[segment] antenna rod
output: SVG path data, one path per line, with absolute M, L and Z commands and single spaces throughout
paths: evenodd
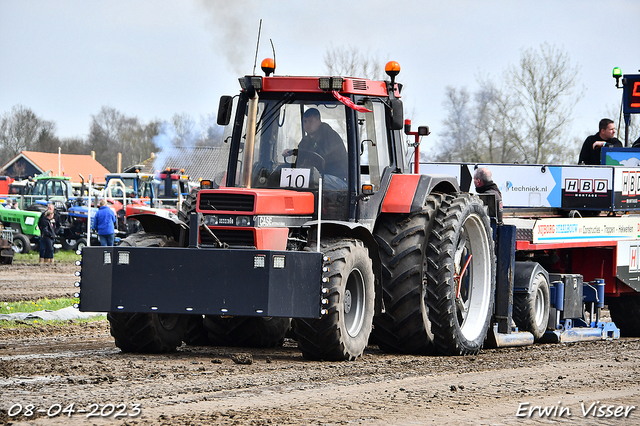
M 275 74 L 275 68 L 277 65 L 277 63 L 275 49 L 272 39 L 270 39 L 271 46 L 272 48 L 274 64 L 274 76 Z
M 256 49 L 254 61 L 254 63 L 252 75 L 255 75 L 255 71 L 257 62 L 257 58 L 259 46 L 261 30 L 262 23 L 262 19 L 260 19 L 258 35 Z

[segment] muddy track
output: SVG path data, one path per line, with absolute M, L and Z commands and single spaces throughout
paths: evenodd
M 75 291 L 73 284 L 76 280 L 74 273 L 79 268 L 72 264 L 17 264 L 15 265 L 0 265 L 0 302 L 7 302 L 25 300 L 34 300 L 45 297 L 51 298 L 72 297 Z
M 462 357 L 413 356 L 386 354 L 371 345 L 362 358 L 354 362 L 310 362 L 303 359 L 294 341 L 287 340 L 282 348 L 264 350 L 240 348 L 183 346 L 174 354 L 162 355 L 122 354 L 113 344 L 106 320 L 88 323 L 0 330 L 0 424 L 66 425 L 71 424 L 186 425 L 212 424 L 231 425 L 311 424 L 316 425 L 358 424 L 367 425 L 462 424 L 547 424 L 556 420 L 572 424 L 640 424 L 640 406 L 640 339 L 632 339 L 487 350 L 476 356 Z M 538 406 L 550 413 L 540 417 Z M 597 417 L 601 406 L 603 416 L 613 412 L 611 417 Z M 66 408 L 65 414 L 48 416 Z M 620 418 L 613 419 L 619 406 Z

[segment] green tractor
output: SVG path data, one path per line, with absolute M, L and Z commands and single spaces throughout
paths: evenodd
M 30 211 L 15 209 L 10 209 L 0 205 L 0 221 L 4 227 L 14 230 L 13 239 L 13 245 L 16 253 L 30 253 L 32 240 L 35 242 L 39 242 L 40 231 L 37 225 L 41 212 L 37 211 Z

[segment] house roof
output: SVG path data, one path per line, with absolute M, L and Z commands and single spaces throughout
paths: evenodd
M 213 179 L 216 172 L 226 170 L 229 153 L 229 148 L 227 144 L 220 147 L 173 147 L 165 149 L 143 163 L 143 167 L 140 172 L 149 173 L 155 173 L 164 170 L 168 167 L 180 169 L 185 169 L 184 173 L 189 176 L 190 181 L 196 182 L 200 179 Z
M 18 160 L 22 158 L 34 165 L 42 173 L 49 171 L 55 176 L 59 173 L 64 176 L 68 176 L 72 182 L 81 183 L 80 173 L 86 179 L 88 179 L 90 174 L 95 183 L 105 183 L 105 174 L 110 172 L 107 169 L 89 155 L 67 154 L 47 153 L 28 151 L 23 151 L 18 155 L 1 168 L 6 169 Z

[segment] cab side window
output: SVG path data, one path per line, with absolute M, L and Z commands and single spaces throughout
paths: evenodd
M 382 175 L 385 168 L 391 164 L 391 160 L 385 122 L 385 115 L 384 104 L 367 101 L 364 106 L 373 111 L 369 113 L 357 113 L 359 137 L 361 184 L 370 183 L 374 185 L 374 190 L 379 189 Z

